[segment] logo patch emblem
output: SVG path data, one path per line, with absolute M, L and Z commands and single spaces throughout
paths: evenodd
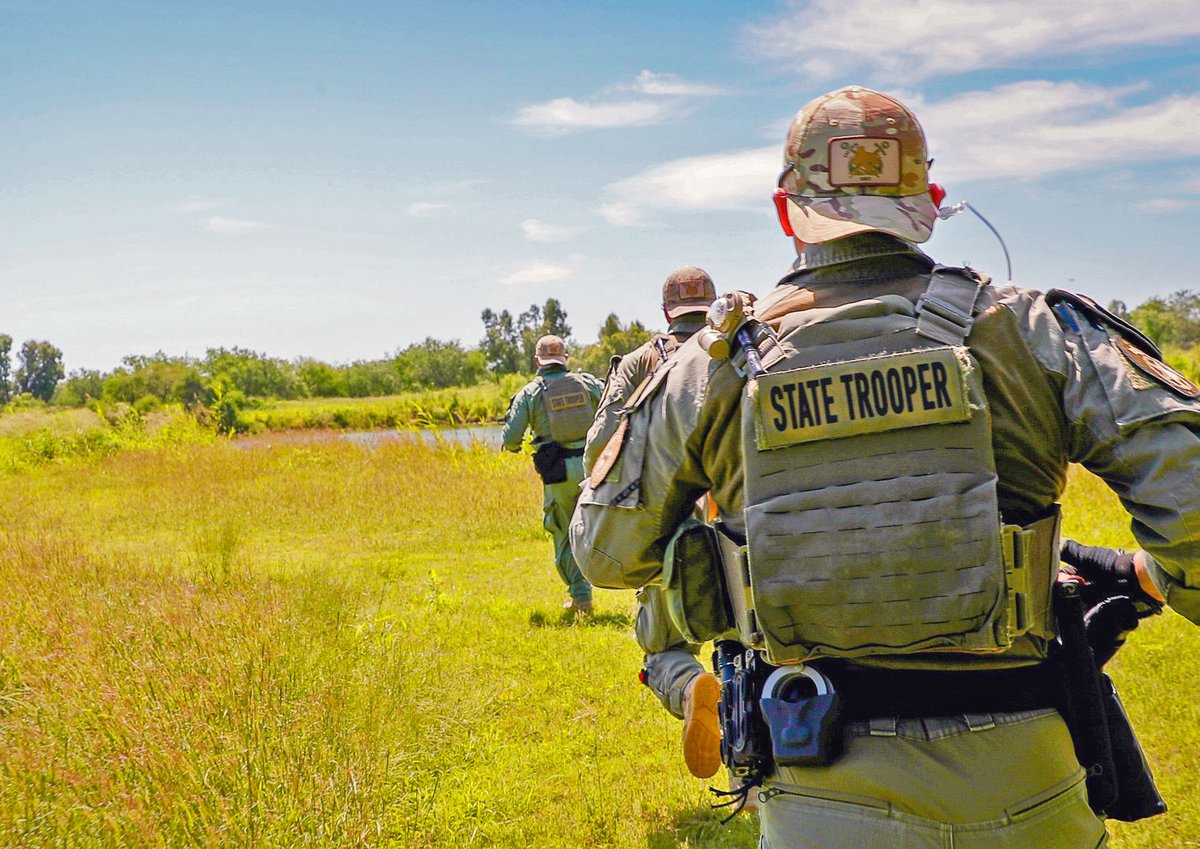
M 678 285 L 679 298 L 682 300 L 693 299 L 703 299 L 705 295 L 705 289 L 704 280 L 696 278 L 680 281 Z
M 951 347 L 859 359 L 761 375 L 755 392 L 757 449 L 770 450 L 797 444 L 925 425 L 966 422 L 971 416 L 966 390 L 966 367 Z
M 580 407 L 587 406 L 588 402 L 588 396 L 583 392 L 573 392 L 573 393 L 548 398 L 550 410 L 554 412 L 559 412 Z
M 1113 334 L 1115 344 L 1124 355 L 1138 370 L 1182 397 L 1190 399 L 1200 398 L 1200 386 L 1161 361 L 1151 356 L 1134 345 L 1123 337 Z
M 832 186 L 899 186 L 901 178 L 901 149 L 899 140 L 894 138 L 843 137 L 829 140 L 829 181 Z

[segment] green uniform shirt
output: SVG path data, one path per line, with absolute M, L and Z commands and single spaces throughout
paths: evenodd
M 502 436 L 504 451 L 519 452 L 527 429 L 532 430 L 535 442 L 550 441 L 550 426 L 549 415 L 542 397 L 542 385 L 537 379 L 528 383 L 513 397 L 506 418 Z M 603 384 L 590 373 L 577 372 L 586 384 L 593 403 L 599 403 L 603 390 Z M 538 370 L 539 378 L 550 379 L 567 374 L 568 370 L 564 365 L 552 364 Z M 565 448 L 581 448 L 585 444 L 583 439 L 564 444 Z

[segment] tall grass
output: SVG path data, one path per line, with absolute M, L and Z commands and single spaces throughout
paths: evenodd
M 512 396 L 528 378 L 509 374 L 498 382 L 469 387 L 426 391 L 386 397 L 340 399 L 307 399 L 296 401 L 263 402 L 261 406 L 244 409 L 238 414 L 241 428 L 251 431 L 328 428 L 359 430 L 382 428 L 414 428 L 496 422 L 504 417 Z
M 69 409 L 65 410 L 43 409 L 0 415 L 0 471 L 13 471 L 32 468 L 48 462 L 113 454 L 124 449 L 144 449 L 210 442 L 216 437 L 213 432 L 177 405 L 144 415 L 138 413 L 126 404 L 117 408 L 91 410 Z
M 629 595 L 599 591 L 595 624 L 577 624 L 558 613 L 564 596 L 540 522 L 540 485 L 527 459 L 470 447 L 394 442 L 366 450 L 338 441 L 310 443 L 217 441 L 87 456 L 0 475 L 7 517 L 0 535 L 0 811 L 0 846 L 540 847 L 753 847 L 756 828 L 751 817 L 720 827 L 703 783 L 689 778 L 678 753 L 679 726 L 635 680 L 641 656 L 631 636 Z M 1147 623 L 1115 662 L 1118 680 L 1173 810 L 1169 817 L 1114 830 L 1116 847 L 1185 846 L 1200 830 L 1200 812 L 1188 782 L 1196 777 L 1200 716 L 1190 661 L 1200 652 L 1200 632 L 1172 614 Z M 1117 503 L 1085 475 L 1076 475 L 1067 507 L 1069 530 L 1086 540 L 1121 543 L 1129 539 Z

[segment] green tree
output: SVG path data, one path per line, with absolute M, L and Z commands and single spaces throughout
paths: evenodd
M 64 376 L 61 350 L 46 341 L 27 340 L 18 355 L 19 364 L 15 378 L 18 393 L 27 393 L 43 401 L 49 401 L 58 383 Z
M 566 320 L 568 315 L 558 300 L 550 297 L 543 305 L 533 304 L 514 320 L 507 310 L 496 313 L 486 308 L 481 315 L 485 330 L 485 337 L 479 345 L 484 354 L 490 371 L 497 375 L 532 370 L 537 338 L 546 335 L 556 335 L 566 340 L 570 337 L 571 329 Z
M 357 361 L 340 369 L 340 376 L 344 386 L 346 397 L 372 397 L 395 394 L 405 390 L 399 374 L 390 361 L 377 361 Z
M 81 407 L 91 401 L 103 398 L 104 375 L 98 370 L 79 369 L 70 373 L 64 381 L 59 384 L 53 397 L 53 403 L 64 406 Z
M 509 374 L 521 371 L 521 345 L 520 338 L 511 314 L 506 309 L 497 314 L 490 309 L 484 309 L 481 316 L 486 335 L 480 344 L 480 349 L 483 353 L 489 370 L 497 375 Z
M 1166 298 L 1154 297 L 1141 304 L 1130 313 L 1129 320 L 1140 328 L 1159 346 L 1170 345 L 1187 348 L 1200 344 L 1200 293 L 1180 289 Z
M 345 384 L 342 374 L 332 366 L 319 360 L 308 358 L 302 358 L 296 361 L 296 371 L 299 379 L 303 385 L 305 394 L 311 397 L 339 397 L 346 395 Z
M 640 322 L 635 320 L 623 325 L 616 313 L 610 313 L 600 328 L 597 343 L 580 347 L 575 358 L 577 369 L 601 376 L 606 375 L 613 357 L 624 355 L 648 341 L 654 335 Z
M 287 361 L 270 357 L 265 354 L 237 347 L 228 349 L 222 348 L 207 349 L 206 355 L 200 366 L 211 380 L 220 375 L 226 376 L 233 386 L 247 396 L 272 397 L 288 399 L 300 397 L 303 392 L 303 385 L 296 374 L 294 366 Z
M 7 334 L 0 334 L 0 404 L 8 402 L 11 398 L 12 392 L 11 359 L 12 337 Z
M 472 385 L 478 382 L 485 372 L 486 366 L 481 355 L 472 357 L 473 352 L 466 351 L 458 341 L 443 342 L 429 337 L 421 343 L 409 346 L 395 356 L 394 363 L 406 388 L 439 388 Z

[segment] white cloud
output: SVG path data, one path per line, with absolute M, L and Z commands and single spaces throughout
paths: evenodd
M 1019 66 L 1032 57 L 1101 53 L 1124 47 L 1145 47 L 1178 44 L 1200 35 L 1200 20 L 1194 0 L 1096 0 L 1054 3 L 1023 0 L 824 0 L 790 0 L 788 13 L 746 28 L 744 35 L 751 52 L 771 61 L 791 61 L 808 75 L 826 79 L 868 67 L 888 77 L 908 80 L 986 68 Z
M 569 279 L 574 273 L 569 267 L 536 261 L 514 271 L 498 280 L 499 284 L 512 286 L 559 282 Z
M 956 95 L 938 102 L 922 103 L 919 98 L 905 98 L 927 131 L 930 151 L 937 162 L 930 175 L 953 190 L 962 183 L 1000 179 L 1028 179 L 1075 171 L 1096 171 L 1152 161 L 1186 160 L 1200 157 L 1200 95 L 1171 95 L 1152 102 L 1125 106 L 1123 100 L 1140 91 L 1044 81 L 1029 81 Z M 647 209 L 735 211 L 766 208 L 780 167 L 781 143 L 765 147 L 671 160 L 605 186 L 606 203 L 598 211 L 614 226 L 638 226 L 645 223 Z M 1200 178 L 1192 166 L 1181 175 L 1180 191 L 1200 191 Z
M 769 203 L 778 171 L 781 147 L 774 146 L 678 159 L 649 168 L 605 187 L 605 193 L 611 200 L 600 208 L 599 213 L 614 226 L 638 226 L 646 222 L 642 210 L 655 208 L 694 211 L 741 211 L 760 208 Z
M 202 221 L 204 228 L 211 232 L 226 234 L 233 234 L 244 233 L 262 229 L 267 226 L 264 222 L 249 220 L 228 218 L 213 216 Z
M 537 135 L 554 137 L 585 130 L 656 125 L 685 116 L 690 111 L 692 99 L 721 94 L 724 90 L 714 86 L 689 82 L 673 74 L 662 74 L 643 69 L 633 83 L 611 86 L 586 100 L 564 97 L 520 108 L 510 123 Z M 629 92 L 640 96 L 630 97 Z
M 999 178 L 1033 178 L 1056 173 L 1159 160 L 1181 160 L 1200 156 L 1200 94 L 1184 95 L 1173 94 L 1151 102 L 1127 106 L 1122 103 L 1132 89 L 1110 89 L 1067 82 L 1027 81 L 984 91 L 967 92 L 936 103 L 912 104 L 929 136 L 929 150 L 938 163 L 932 171 L 934 179 L 963 182 Z
M 585 103 L 569 97 L 564 97 L 540 104 L 523 107 L 512 121 L 513 125 L 527 129 L 537 134 L 554 136 L 582 130 L 606 128 L 647 126 L 662 123 L 672 116 L 679 114 L 678 106 L 674 101 L 646 99 L 604 103 Z
M 437 181 L 429 186 L 433 193 L 442 194 L 461 194 L 478 188 L 486 184 L 487 180 L 476 178 L 465 178 L 461 179 Z
M 727 92 L 722 87 L 699 83 L 691 83 L 674 74 L 653 72 L 649 70 L 642 70 L 629 89 L 644 94 L 662 96 L 692 96 L 699 97 L 721 95 Z
M 1134 209 L 1138 212 L 1146 214 L 1170 214 L 1184 211 L 1195 206 L 1196 201 L 1173 198 L 1152 198 L 1135 204 Z
M 633 227 L 640 226 L 645 222 L 639 207 L 630 203 L 607 203 L 600 206 L 597 211 L 609 224 L 619 227 Z
M 405 209 L 405 214 L 410 217 L 425 218 L 446 216 L 454 213 L 454 208 L 451 204 L 430 202 L 415 202 L 408 205 Z
M 542 243 L 553 243 L 566 241 L 576 232 L 576 228 L 572 228 L 548 223 L 535 219 L 527 219 L 521 222 L 521 227 L 527 240 Z
M 218 209 L 227 205 L 227 200 L 197 198 L 195 197 L 170 207 L 170 211 L 187 214 L 191 214 Z

